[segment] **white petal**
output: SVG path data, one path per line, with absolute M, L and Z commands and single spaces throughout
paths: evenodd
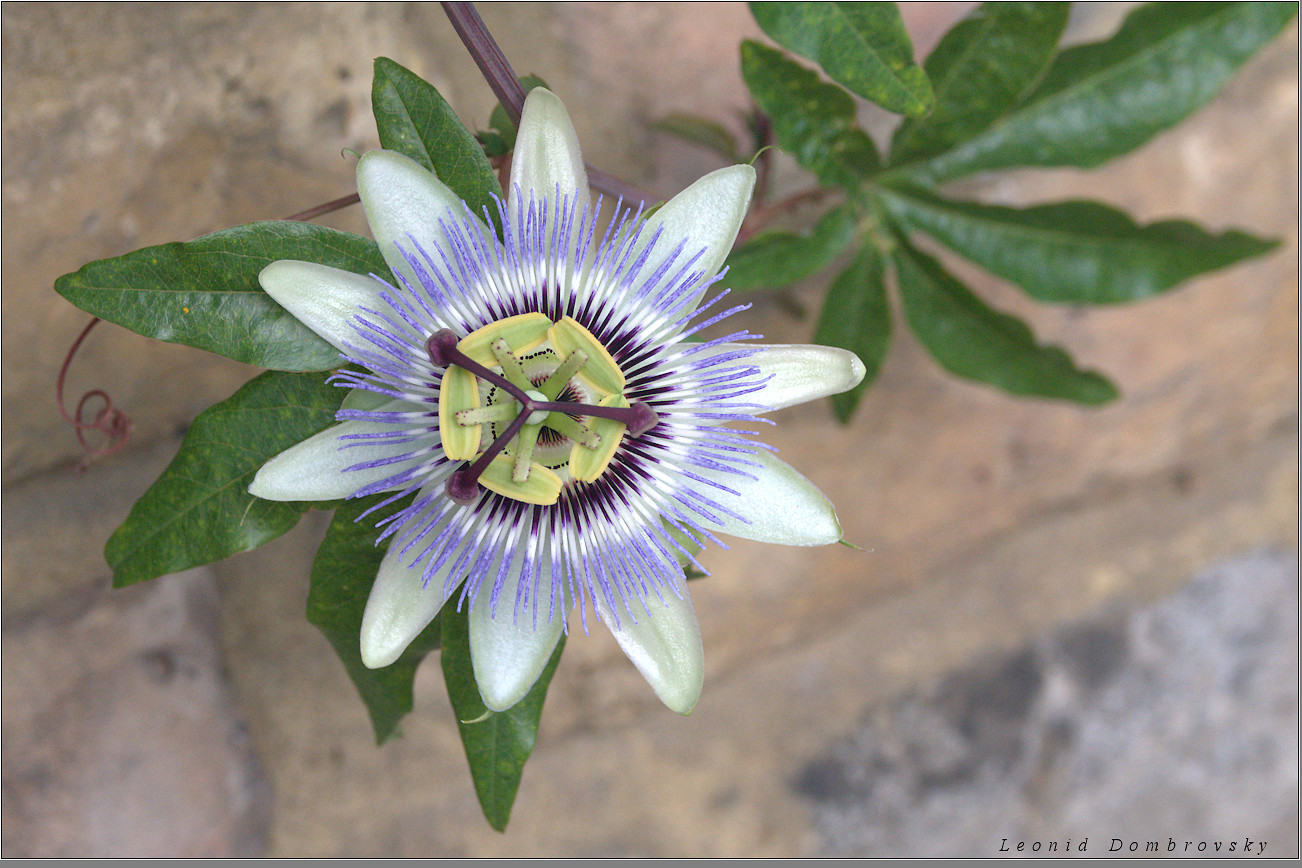
M 393 399 L 386 395 L 367 389 L 354 388 L 348 392 L 341 405 L 341 409 L 354 410 L 378 410 Z
M 776 345 L 764 346 L 737 344 L 724 344 L 719 347 L 720 354 L 742 350 L 760 350 L 755 354 L 737 361 L 737 365 L 754 365 L 760 368 L 763 376 L 771 378 L 760 391 L 745 396 L 738 400 L 763 404 L 771 411 L 846 391 L 861 382 L 866 372 L 865 366 L 855 354 L 845 349 L 813 345 Z
M 675 251 L 680 242 L 687 241 L 668 273 L 670 277 L 699 251 L 705 251 L 690 270 L 700 272 L 707 281 L 718 273 L 729 253 L 747 211 L 756 178 L 754 169 L 748 165 L 735 165 L 707 174 L 679 193 L 646 220 L 636 250 L 639 254 L 662 228 L 662 233 L 641 273 L 647 275 L 653 274 Z M 693 303 L 684 310 L 695 309 Z
M 589 191 L 586 172 L 576 132 L 563 104 L 557 96 L 544 88 L 534 88 L 527 96 L 523 108 L 511 165 L 510 188 L 507 193 L 514 209 L 517 195 L 522 195 L 526 208 L 532 194 L 534 201 L 554 197 L 558 186 L 561 196 L 577 200 L 577 214 L 589 203 Z
M 445 573 L 437 573 L 426 586 L 422 584 L 423 565 L 419 563 L 415 567 L 407 566 L 412 554 L 400 555 L 401 546 L 394 543 L 382 560 L 363 615 L 360 634 L 361 660 L 369 668 L 379 668 L 393 663 L 438 613 L 448 597 L 444 592 Z
M 364 486 L 386 479 L 431 459 L 428 454 L 409 461 L 356 470 L 345 470 L 354 465 L 411 452 L 421 445 L 412 443 L 396 444 L 383 441 L 341 441 L 339 436 L 399 430 L 395 424 L 358 420 L 351 420 L 333 426 L 303 441 L 269 460 L 257 473 L 248 491 L 254 496 L 275 501 L 311 501 L 334 500 L 349 496 Z M 391 400 L 379 409 L 387 412 L 424 411 L 429 408 L 403 401 Z
M 504 711 L 519 702 L 530 690 L 548 663 L 562 632 L 563 623 L 559 609 L 549 620 L 547 600 L 540 600 L 536 623 L 532 605 L 516 613 L 514 605 L 524 560 L 518 557 L 501 590 L 496 613 L 490 606 L 493 573 L 484 581 L 469 615 L 469 635 L 472 664 L 476 682 L 483 702 L 491 710 Z
M 651 612 L 644 611 L 639 603 L 632 603 L 637 617 L 636 625 L 626 610 L 619 611 L 619 627 L 615 627 L 615 618 L 598 594 L 595 603 L 603 621 L 609 626 L 615 639 L 664 704 L 672 710 L 685 715 L 691 712 L 701 693 L 704 676 L 704 657 L 699 626 L 687 589 L 683 586 L 681 599 L 668 594 L 663 606 L 658 598 L 647 601 Z
M 693 473 L 739 493 L 740 498 L 713 486 L 701 485 L 697 489 L 702 495 L 745 518 L 748 523 L 724 514 L 718 524 L 702 521 L 703 525 L 713 530 L 745 539 L 778 544 L 808 546 L 834 543 L 842 539 L 842 531 L 831 502 L 816 486 L 792 467 L 766 451 L 746 458 L 759 462 L 761 467 L 746 466 L 739 469 L 758 478 L 752 479 L 737 474 L 691 467 Z
M 384 285 L 374 278 L 315 263 L 289 260 L 271 262 L 259 273 L 259 281 L 264 290 L 278 303 L 311 329 L 338 349 L 343 350 L 350 344 L 354 347 L 370 345 L 359 335 L 354 323 L 361 307 L 376 310 Z
M 417 241 L 439 267 L 444 267 L 437 250 L 441 248 L 450 254 L 453 248 L 439 222 L 462 224 L 468 219 L 468 212 L 462 200 L 428 170 L 395 151 L 375 150 L 362 155 L 357 168 L 358 191 L 373 235 L 388 265 L 415 285 L 415 274 L 399 250 L 399 246 L 413 254 L 411 237 Z

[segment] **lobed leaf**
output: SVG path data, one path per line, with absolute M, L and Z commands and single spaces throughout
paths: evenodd
M 895 4 L 883 2 L 784 2 L 749 4 L 752 14 L 764 32 L 778 44 L 819 64 L 832 80 L 889 110 L 908 115 L 923 115 L 932 109 L 934 98 L 926 73 L 916 64 L 910 39 Z
M 1163 130 L 1170 128 L 1211 99 L 1253 53 L 1276 35 L 1298 13 L 1295 3 L 1171 3 L 1140 7 L 1131 14 L 1111 39 L 1069 49 L 1058 55 L 1038 89 L 989 129 L 910 171 L 913 180 L 934 183 L 976 172 L 1019 166 L 1056 166 L 1093 167 L 1138 147 Z
M 742 75 L 756 103 L 770 118 L 778 142 L 798 163 L 814 172 L 822 183 L 856 188 L 880 167 L 874 144 L 857 125 L 854 101 L 842 88 L 822 81 L 818 75 L 775 49 L 747 40 L 741 46 Z
M 414 73 L 388 58 L 380 57 L 374 61 L 372 104 L 381 146 L 401 153 L 429 169 L 479 216 L 487 207 L 491 220 L 499 220 L 493 196 L 502 196 L 500 184 L 478 140 L 463 124 L 435 88 Z
M 360 627 L 367 599 L 387 546 L 376 544 L 380 531 L 375 525 L 403 508 L 397 504 L 384 505 L 363 518 L 362 513 L 384 501 L 383 494 L 372 497 L 346 501 L 337 510 L 316 555 L 311 572 L 311 581 L 307 602 L 307 619 L 327 637 L 366 705 L 379 745 L 394 734 L 401 718 L 413 708 L 413 684 L 417 668 L 428 653 L 439 648 L 439 618 L 417 636 L 393 665 L 371 670 L 362 663 L 360 652 Z
M 537 682 L 520 702 L 504 712 L 490 712 L 483 703 L 474 679 L 470 655 L 467 613 L 447 608 L 442 615 L 442 667 L 478 797 L 486 819 L 495 830 L 503 831 L 507 825 L 524 766 L 534 747 L 546 692 L 559 661 L 565 642 L 563 636 Z
M 1115 387 L 1099 373 L 1079 370 L 1066 352 L 1057 347 L 1038 345 L 1028 327 L 1019 319 L 993 310 L 937 263 L 901 238 L 893 256 L 897 279 L 908 323 L 921 342 L 945 369 L 956 375 L 992 385 L 1012 394 L 1062 399 L 1087 404 L 1100 404 L 1118 397 Z
M 1050 204 L 1021 209 L 939 199 L 925 192 L 884 190 L 882 200 L 891 219 L 903 228 L 921 231 L 993 273 L 1014 282 L 1039 301 L 1081 304 L 1107 304 L 1132 301 L 1159 294 L 1187 279 L 1271 251 L 1277 244 L 1235 230 L 1215 236 L 1186 221 L 1166 221 L 1139 227 L 1127 214 L 1097 202 L 1077 201 Z
M 247 493 L 255 472 L 270 458 L 332 424 L 345 390 L 327 384 L 322 376 L 267 371 L 249 382 L 228 399 L 205 410 L 191 424 L 173 461 L 140 499 L 104 547 L 116 588 L 219 560 L 262 545 L 291 529 L 312 504 L 266 501 Z
M 981 132 L 1006 113 L 1029 88 L 1037 83 L 1052 59 L 1068 18 L 1069 4 L 1042 2 L 982 3 L 974 12 L 946 33 L 923 65 L 935 91 L 936 107 L 922 118 L 906 118 L 894 134 L 891 151 L 892 165 L 932 157 Z
M 801 234 L 786 232 L 769 232 L 758 235 L 730 253 L 726 263 L 728 270 L 723 282 L 733 290 L 776 289 L 792 285 L 814 274 L 833 262 L 854 239 L 856 223 L 854 213 L 849 207 L 841 206 L 828 211 L 809 232 Z
M 864 392 L 877 375 L 889 348 L 891 333 L 891 319 L 886 290 L 884 261 L 875 247 L 865 246 L 832 284 L 827 294 L 814 338 L 814 343 L 847 349 L 855 353 L 865 365 L 867 372 L 863 380 L 852 390 L 832 396 L 834 411 L 843 423 L 850 419 Z
M 54 282 L 56 291 L 82 310 L 146 336 L 203 349 L 245 363 L 276 370 L 317 372 L 340 365 L 339 352 L 300 322 L 262 290 L 257 280 L 261 270 L 275 260 L 288 259 L 312 261 L 361 274 L 390 275 L 373 240 L 299 221 L 269 221 L 233 227 L 187 242 L 175 242 L 141 249 L 118 257 L 94 261 Z

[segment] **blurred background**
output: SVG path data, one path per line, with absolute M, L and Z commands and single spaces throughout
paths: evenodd
M 999 855 L 1003 839 L 1108 851 L 1113 841 L 1267 841 L 1266 856 L 1297 855 L 1298 468 L 1297 25 L 1248 63 L 1217 99 L 1177 129 L 1097 171 L 1026 171 L 964 181 L 954 192 L 1006 204 L 1099 197 L 1146 221 L 1184 215 L 1217 232 L 1232 226 L 1284 241 L 1275 253 L 1134 306 L 1084 310 L 1039 306 L 969 266 L 950 264 L 987 297 L 1119 384 L 1124 398 L 1099 410 L 1017 399 L 945 376 L 899 323 L 883 372 L 847 428 L 821 403 L 780 411 L 768 440 L 837 502 L 847 539 L 864 548 L 786 549 L 742 542 L 705 560 L 714 576 L 693 586 L 708 655 L 705 696 L 689 719 L 664 710 L 603 629 L 568 643 L 506 834 L 488 828 L 475 798 L 436 658 L 425 663 L 401 736 L 377 749 L 364 708 L 325 639 L 303 619 L 310 561 L 328 516 L 313 514 L 276 543 L 218 564 L 112 592 L 102 544 L 170 459 L 189 420 L 258 372 L 231 361 L 100 325 L 70 370 L 66 400 L 103 387 L 135 422 L 129 446 L 78 474 L 77 439 L 55 410 L 54 382 L 65 352 L 89 318 L 53 293 L 53 280 L 89 260 L 299 211 L 355 190 L 351 155 L 377 145 L 369 104 L 372 58 L 388 55 L 431 81 L 473 129 L 486 127 L 494 100 L 436 4 L 3 4 L 3 856 L 634 856 Z M 480 11 L 518 72 L 540 74 L 567 103 L 589 162 L 665 198 L 716 166 L 711 156 L 650 128 L 673 110 L 715 117 L 740 132 L 747 104 L 735 47 L 760 33 L 743 4 L 496 4 Z M 743 325 L 775 342 L 809 341 L 822 283 L 755 299 Z M 902 4 L 920 58 L 971 4 Z M 1075 13 L 1069 39 L 1099 38 L 1114 29 L 1126 8 L 1091 3 Z M 863 121 L 881 142 L 895 118 L 865 107 Z M 778 190 L 806 184 L 792 164 L 779 161 Z M 365 232 L 357 207 L 322 222 Z

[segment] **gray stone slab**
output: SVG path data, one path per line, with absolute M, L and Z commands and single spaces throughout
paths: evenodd
M 1261 553 L 1224 562 L 1199 574 L 1182 589 L 1146 610 L 1065 627 L 1024 648 L 945 678 L 932 690 L 872 714 L 858 734 L 805 767 L 794 784 L 812 802 L 823 854 L 839 856 L 973 856 L 1066 854 L 1231 855 L 1250 847 L 1252 854 L 1296 858 L 1298 781 L 1298 563 L 1294 555 Z

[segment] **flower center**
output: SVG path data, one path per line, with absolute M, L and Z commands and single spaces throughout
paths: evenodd
M 448 496 L 462 504 L 476 501 L 480 486 L 515 500 L 545 505 L 555 503 L 567 480 L 592 483 L 606 471 L 623 437 L 636 437 L 653 428 L 659 418 L 645 402 L 630 404 L 624 396 L 625 376 L 607 350 L 587 329 L 568 316 L 555 324 L 541 313 L 517 315 L 482 327 L 459 340 L 450 330 L 439 330 L 425 344 L 432 363 L 445 369 L 439 395 L 440 437 L 448 458 L 471 462 L 454 472 L 445 483 Z

